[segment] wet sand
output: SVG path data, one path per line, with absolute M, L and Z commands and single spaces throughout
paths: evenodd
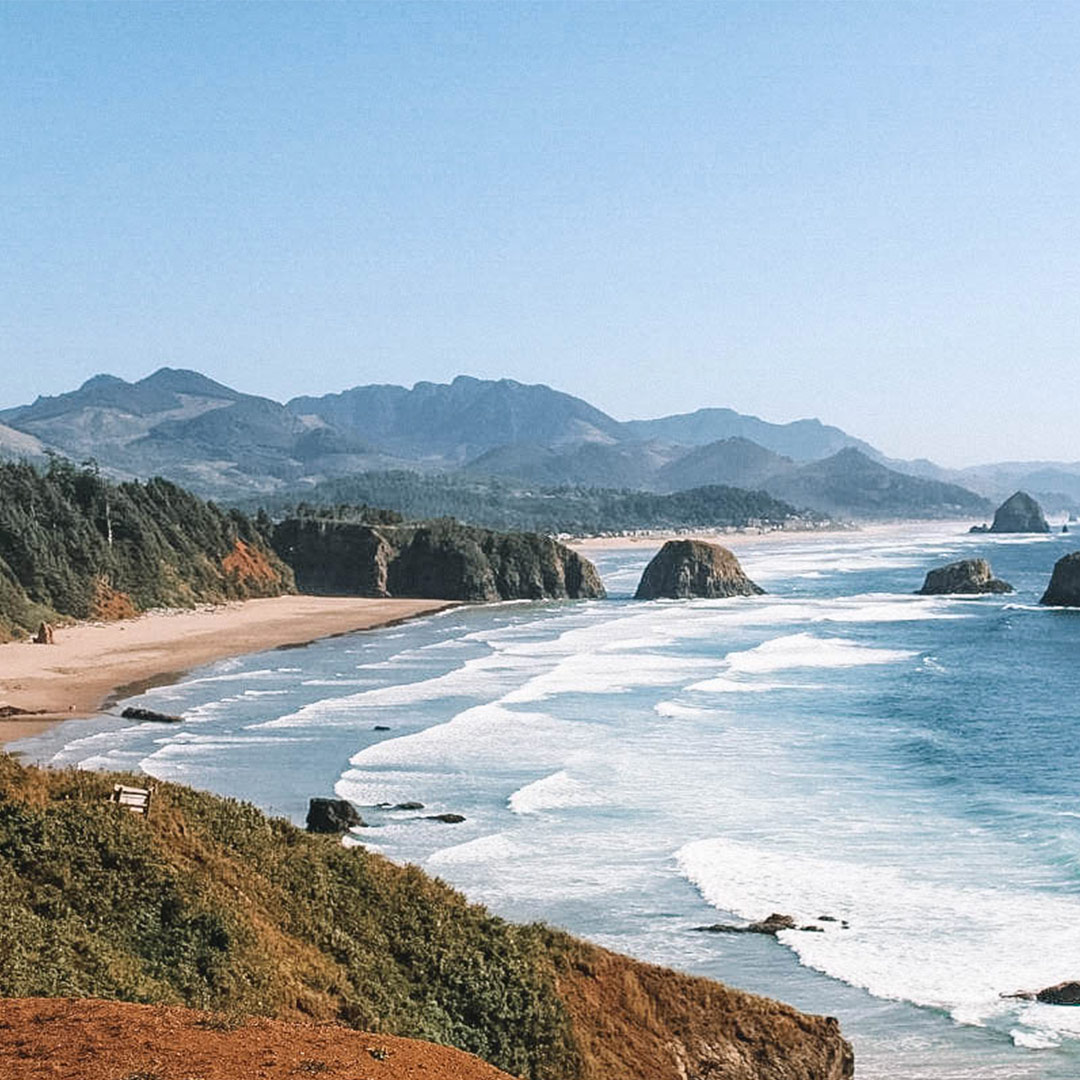
M 82 624 L 57 628 L 53 646 L 19 642 L 0 645 L 0 707 L 9 706 L 37 714 L 0 719 L 0 745 L 33 735 L 59 721 L 99 712 L 110 699 L 175 680 L 191 669 L 218 659 L 284 646 L 305 644 L 320 638 L 379 627 L 453 606 L 450 602 L 439 600 L 287 596 L 268 599 L 259 599 L 191 611 L 154 612 L 135 619 L 105 624 Z

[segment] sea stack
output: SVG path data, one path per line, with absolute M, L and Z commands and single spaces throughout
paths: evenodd
M 1055 565 L 1049 586 L 1039 602 L 1044 605 L 1080 607 L 1080 550 L 1063 556 Z
M 658 599 L 717 598 L 758 595 L 765 592 L 745 575 L 735 555 L 729 550 L 719 545 L 697 540 L 673 540 L 666 543 L 646 567 L 635 595 L 635 599 Z
M 1038 502 L 1026 492 L 1018 491 L 1003 503 L 997 510 L 989 531 L 993 533 L 1050 533 L 1050 527 Z
M 994 577 L 989 562 L 984 559 L 970 559 L 954 562 L 927 572 L 924 584 L 917 594 L 928 595 L 1007 593 L 1014 591 L 1011 585 Z

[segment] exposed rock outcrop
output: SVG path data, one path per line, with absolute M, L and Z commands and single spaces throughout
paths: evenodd
M 54 644 L 54 634 L 53 627 L 48 622 L 41 622 L 37 631 L 32 640 L 36 644 Z
M 1064 556 L 1056 562 L 1048 587 L 1040 601 L 1043 605 L 1080 607 L 1080 550 Z
M 1050 533 L 1050 527 L 1038 502 L 1025 492 L 1019 491 L 1010 496 L 997 510 L 989 530 L 993 533 Z
M 140 707 L 126 707 L 121 714 L 122 718 L 143 721 L 167 723 L 178 723 L 183 721 L 183 716 L 163 713 Z
M 666 542 L 645 569 L 635 595 L 635 599 L 657 599 L 716 598 L 757 595 L 765 592 L 746 576 L 734 554 L 722 546 L 698 540 L 675 540 Z
M 343 833 L 354 827 L 364 827 L 365 823 L 351 803 L 344 799 L 326 798 L 311 798 L 305 826 L 308 832 L 323 834 Z
M 796 929 L 797 925 L 794 919 L 789 915 L 778 913 L 773 913 L 763 920 L 743 925 L 733 924 L 717 924 L 695 927 L 694 930 L 711 933 L 741 933 L 760 934 L 770 936 L 776 936 L 780 931 Z
M 1072 981 L 1066 981 L 1038 991 L 1035 996 L 1036 1000 L 1045 1004 L 1066 1005 L 1073 1006 L 1080 1005 L 1080 982 Z
M 927 573 L 924 584 L 918 593 L 924 595 L 1004 593 L 1014 592 L 1012 585 L 994 577 L 988 560 L 980 559 L 960 560 L 932 570 Z
M 1021 990 L 1011 993 L 1002 993 L 1001 998 L 1034 1001 L 1046 1004 L 1070 1006 L 1080 1006 L 1080 982 L 1074 981 L 1066 981 L 1038 991 Z
M 290 518 L 274 530 L 273 547 L 294 570 L 300 590 L 311 593 L 384 597 L 416 597 L 481 602 L 516 599 L 602 598 L 606 592 L 593 564 L 551 538 L 531 533 L 501 533 L 445 521 L 413 525 L 379 525 L 320 518 Z

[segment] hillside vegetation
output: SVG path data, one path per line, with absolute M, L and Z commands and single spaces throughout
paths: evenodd
M 384 507 L 412 519 L 453 517 L 469 524 L 491 528 L 581 535 L 643 529 L 713 528 L 795 524 L 824 520 L 821 515 L 797 511 L 793 505 L 762 492 L 723 486 L 707 486 L 665 495 L 647 492 L 574 486 L 547 487 L 529 486 L 499 479 L 401 471 L 376 471 L 322 482 L 293 495 L 260 499 L 258 503 L 277 513 L 288 512 L 299 497 L 310 506 L 367 505 Z
M 114 781 L 144 782 L 112 774 L 28 769 L 0 754 L 0 995 L 89 997 L 190 1006 L 291 1019 L 337 1020 L 371 1031 L 429 1039 L 471 1052 L 514 1075 L 543 1080 L 668 1080 L 715 1077 L 731 1080 L 838 1080 L 852 1075 L 852 1055 L 834 1020 L 811 1017 L 771 1001 L 619 957 L 544 926 L 507 924 L 420 871 L 326 837 L 312 836 L 247 804 L 161 783 L 148 819 L 106 802 Z
M 252 521 L 238 511 L 226 512 L 161 478 L 145 482 L 109 483 L 90 467 L 80 468 L 55 456 L 44 471 L 28 464 L 0 462 L 0 640 L 19 635 L 46 618 L 118 618 L 158 606 L 191 606 L 197 603 L 282 594 L 294 590 L 292 573 L 267 545 Z

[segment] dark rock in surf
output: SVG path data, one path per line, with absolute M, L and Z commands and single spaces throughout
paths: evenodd
M 424 805 L 422 802 L 414 801 L 407 801 L 395 805 L 390 809 L 397 811 L 412 811 L 424 809 Z
M 122 718 L 134 720 L 167 723 L 178 723 L 183 721 L 183 717 L 178 715 L 161 713 L 149 709 L 138 707 L 126 707 L 121 714 Z
M 989 562 L 984 559 L 969 559 L 955 562 L 932 570 L 927 573 L 924 584 L 918 592 L 919 595 L 929 595 L 1007 593 L 1014 591 L 1011 585 L 994 577 Z
M 729 550 L 719 545 L 697 540 L 673 540 L 666 543 L 646 567 L 635 595 L 636 599 L 658 599 L 717 598 L 758 595 L 765 592 L 745 575 L 735 555 Z
M 1080 607 L 1080 551 L 1065 555 L 1055 564 L 1049 585 L 1040 601 L 1043 605 Z
M 441 814 L 424 816 L 426 820 L 436 821 L 448 824 L 455 824 L 464 822 L 467 819 L 462 815 L 454 813 L 445 813 Z
M 337 834 L 346 832 L 355 827 L 366 827 L 366 824 L 351 803 L 346 800 L 333 798 L 312 798 L 309 802 L 309 808 L 306 821 L 307 832 L 322 834 Z
M 1041 1003 L 1059 1005 L 1075 1006 L 1080 1005 L 1080 982 L 1072 981 L 1066 981 L 1039 991 L 1035 994 L 1035 999 Z
M 993 523 L 988 530 L 993 533 L 1050 533 L 1050 527 L 1038 502 L 1024 491 L 1017 491 L 996 510 Z
M 797 928 L 795 921 L 791 916 L 778 913 L 772 913 L 766 919 L 745 925 L 717 924 L 694 927 L 695 931 L 714 933 L 736 933 L 757 934 L 775 936 L 778 932 Z

